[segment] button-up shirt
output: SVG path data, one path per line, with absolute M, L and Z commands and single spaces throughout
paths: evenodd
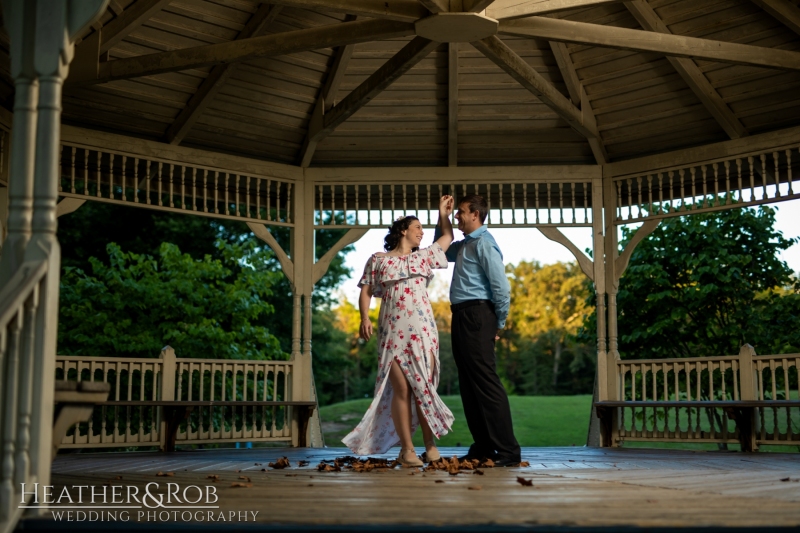
M 456 262 L 450 290 L 450 300 L 453 305 L 470 300 L 482 299 L 493 301 L 497 320 L 497 329 L 504 328 L 510 305 L 510 285 L 505 273 L 503 258 L 500 248 L 484 224 L 470 234 L 466 235 L 464 240 L 454 241 L 445 253 L 449 262 Z M 434 240 L 438 239 L 441 234 L 441 229 L 437 225 Z

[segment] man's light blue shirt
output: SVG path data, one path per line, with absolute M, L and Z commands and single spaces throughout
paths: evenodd
M 475 299 L 491 300 L 494 304 L 498 329 L 504 328 L 510 305 L 510 285 L 505 274 L 502 252 L 485 225 L 465 236 L 464 240 L 454 241 L 445 253 L 449 262 L 456 262 L 450 292 L 450 300 L 453 305 Z M 436 226 L 434 241 L 441 235 L 440 227 Z

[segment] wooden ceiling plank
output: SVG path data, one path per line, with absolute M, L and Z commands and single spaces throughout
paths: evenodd
M 753 2 L 780 22 L 798 34 L 800 34 L 800 7 L 787 0 L 752 0 Z
M 586 138 L 601 139 L 595 125 L 584 122 L 584 116 L 578 108 L 569 100 L 565 97 L 540 74 L 528 64 L 496 36 L 470 43 L 490 59 L 553 110 L 571 127 Z
M 320 9 L 333 12 L 407 22 L 413 22 L 428 15 L 428 11 L 418 0 L 393 0 L 389 2 L 382 0 L 271 0 L 272 3 L 284 6 L 311 9 Z
M 532 17 L 525 19 L 505 21 L 500 23 L 499 32 L 506 34 L 539 38 L 561 42 L 566 42 L 644 52 L 653 52 L 671 56 L 700 58 L 720 62 L 751 65 L 788 70 L 800 70 L 800 52 L 769 48 L 669 34 L 666 34 L 542 17 Z
M 749 135 L 749 133 L 692 59 L 667 56 L 668 60 L 707 109 L 732 140 Z M 666 34 L 672 33 L 649 4 L 643 0 L 632 0 L 625 2 L 625 6 L 637 20 L 645 30 Z
M 348 64 L 353 53 L 354 45 L 348 45 L 337 48 L 335 57 L 316 103 L 312 116 L 311 122 L 322 121 L 325 113 L 334 107 L 335 103 L 334 99 L 346 71 Z M 307 133 L 301 150 L 300 163 L 300 167 L 309 167 L 319 140 L 312 137 L 310 127 Z
M 312 119 L 309 126 L 309 139 L 318 143 L 328 135 L 376 96 L 423 59 L 440 44 L 417 36 L 405 46 L 394 56 L 323 116 L 315 115 Z
M 419 0 L 420 3 L 433 14 L 449 11 L 449 0 Z
M 171 0 L 137 0 L 119 16 L 112 20 L 102 28 L 102 38 L 100 46 L 100 53 L 103 54 L 109 50 L 158 12 L 164 7 L 169 4 Z
M 70 79 L 72 84 L 90 84 L 154 75 L 167 72 L 180 71 L 224 63 L 239 62 L 364 42 L 415 35 L 414 24 L 387 20 L 369 19 L 273 34 L 217 44 L 133 57 L 100 63 L 97 79 Z
M 459 97 L 459 56 L 458 43 L 449 43 L 448 46 L 448 166 L 457 166 L 458 156 L 458 119 Z
M 597 129 L 595 115 L 583 86 L 579 79 L 568 50 L 565 44 L 551 41 L 550 46 L 563 77 L 572 101 L 574 105 L 579 105 L 584 121 L 593 124 Z M 598 129 L 598 136 L 588 138 L 589 144 L 597 163 L 601 165 L 608 163 L 608 156 L 601 140 Z
M 624 0 L 496 0 L 486 11 L 486 16 L 499 20 L 508 20 L 546 14 L 578 8 L 588 8 L 613 3 L 619 3 Z
M 236 64 L 232 63 L 228 63 L 215 66 L 165 133 L 165 142 L 172 144 L 179 144 L 185 137 L 198 118 L 235 70 Z M 247 39 L 258 35 L 268 25 L 276 19 L 283 6 L 262 4 L 253 15 L 235 40 Z

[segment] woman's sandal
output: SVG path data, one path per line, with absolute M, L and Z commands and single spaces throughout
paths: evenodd
M 441 459 L 441 455 L 433 442 L 429 443 L 425 443 L 426 448 L 426 452 L 424 452 L 423 457 L 423 462 L 435 462 Z
M 423 462 L 419 460 L 414 449 L 401 449 L 397 459 L 401 466 L 406 467 L 420 467 L 425 466 Z M 413 460 L 409 460 L 404 457 L 408 453 L 413 453 Z

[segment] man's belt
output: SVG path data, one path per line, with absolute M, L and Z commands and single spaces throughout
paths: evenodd
M 462 302 L 455 304 L 451 304 L 451 312 L 456 312 L 461 311 L 470 307 L 481 305 L 487 305 L 494 313 L 494 305 L 491 300 L 481 299 L 475 299 Z

